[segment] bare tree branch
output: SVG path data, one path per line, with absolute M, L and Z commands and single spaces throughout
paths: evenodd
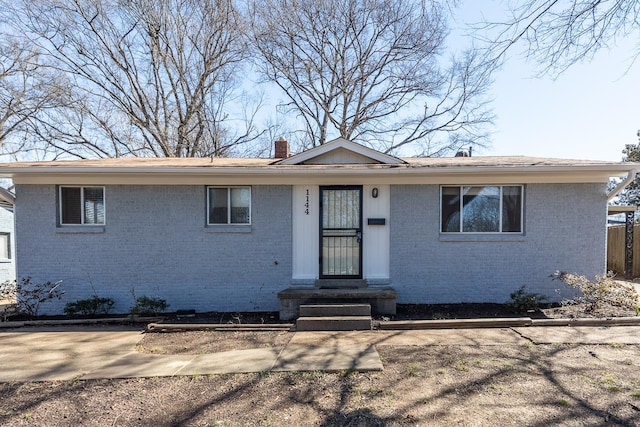
M 9 33 L 4 32 L 0 34 L 0 151 L 5 154 L 14 154 L 28 146 L 25 136 L 30 118 L 38 112 L 50 109 L 57 105 L 60 89 L 53 80 L 51 75 L 41 72 L 41 57 L 36 49 L 18 39 Z M 5 30 L 5 24 L 0 23 Z
M 257 63 L 265 79 L 274 82 L 290 100 L 283 107 L 287 113 L 298 115 L 306 125 L 308 133 L 307 146 L 325 143 L 333 135 L 364 142 L 389 152 L 410 145 L 423 154 L 442 153 L 465 144 L 483 144 L 486 134 L 482 131 L 492 120 L 483 97 L 489 84 L 492 65 L 472 50 L 457 58 L 452 58 L 445 67 L 446 11 L 436 2 L 368 0 L 255 0 L 250 7 L 252 42 L 261 59 Z
M 77 157 L 148 156 L 182 157 L 227 155 L 236 147 L 254 140 L 261 135 L 252 122 L 240 123 L 235 117 L 242 114 L 242 108 L 230 108 L 229 103 L 238 84 L 234 77 L 239 74 L 247 53 L 243 36 L 243 21 L 231 0 L 133 0 L 125 2 L 109 0 L 43 0 L 36 2 L 24 1 L 3 3 L 6 16 L 11 15 L 16 29 L 25 34 L 25 42 L 43 52 L 43 65 L 67 79 L 70 87 L 66 104 L 51 114 L 32 115 L 28 120 L 33 135 L 39 139 L 32 146 L 52 150 L 51 155 L 72 155 Z
M 515 46 L 523 44 L 528 57 L 542 65 L 542 72 L 556 77 L 575 63 L 590 60 L 602 48 L 608 48 L 615 44 L 618 39 L 632 37 L 638 40 L 640 33 L 640 1 L 636 0 L 533 0 L 511 9 L 509 18 L 503 22 L 486 22 L 476 26 L 476 30 L 480 30 L 485 33 L 485 41 L 489 41 L 495 58 L 500 59 Z M 640 53 L 640 44 L 637 44 L 633 56 L 636 60 Z

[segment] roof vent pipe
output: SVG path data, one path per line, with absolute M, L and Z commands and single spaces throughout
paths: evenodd
M 466 150 L 462 148 L 461 147 L 455 155 L 455 157 L 471 157 L 472 155 L 472 148 L 471 146 L 466 149 Z

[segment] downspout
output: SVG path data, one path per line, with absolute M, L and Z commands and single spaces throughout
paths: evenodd
M 608 203 L 625 189 L 635 178 L 638 171 L 637 167 L 629 170 L 627 177 L 612 190 L 607 196 L 607 203 Z

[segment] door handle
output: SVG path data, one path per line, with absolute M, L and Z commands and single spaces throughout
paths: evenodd
M 357 239 L 357 243 L 361 243 L 362 241 L 362 233 L 361 231 L 357 231 L 356 234 Z

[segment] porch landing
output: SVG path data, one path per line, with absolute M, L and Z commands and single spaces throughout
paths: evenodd
M 291 320 L 299 317 L 299 308 L 301 304 L 317 304 L 348 303 L 371 304 L 371 309 L 373 314 L 388 314 L 392 315 L 396 313 L 396 308 L 397 292 L 391 287 L 373 287 L 355 288 L 347 289 L 343 288 L 335 289 L 312 287 L 290 287 L 278 293 L 278 297 L 280 302 L 280 320 Z

